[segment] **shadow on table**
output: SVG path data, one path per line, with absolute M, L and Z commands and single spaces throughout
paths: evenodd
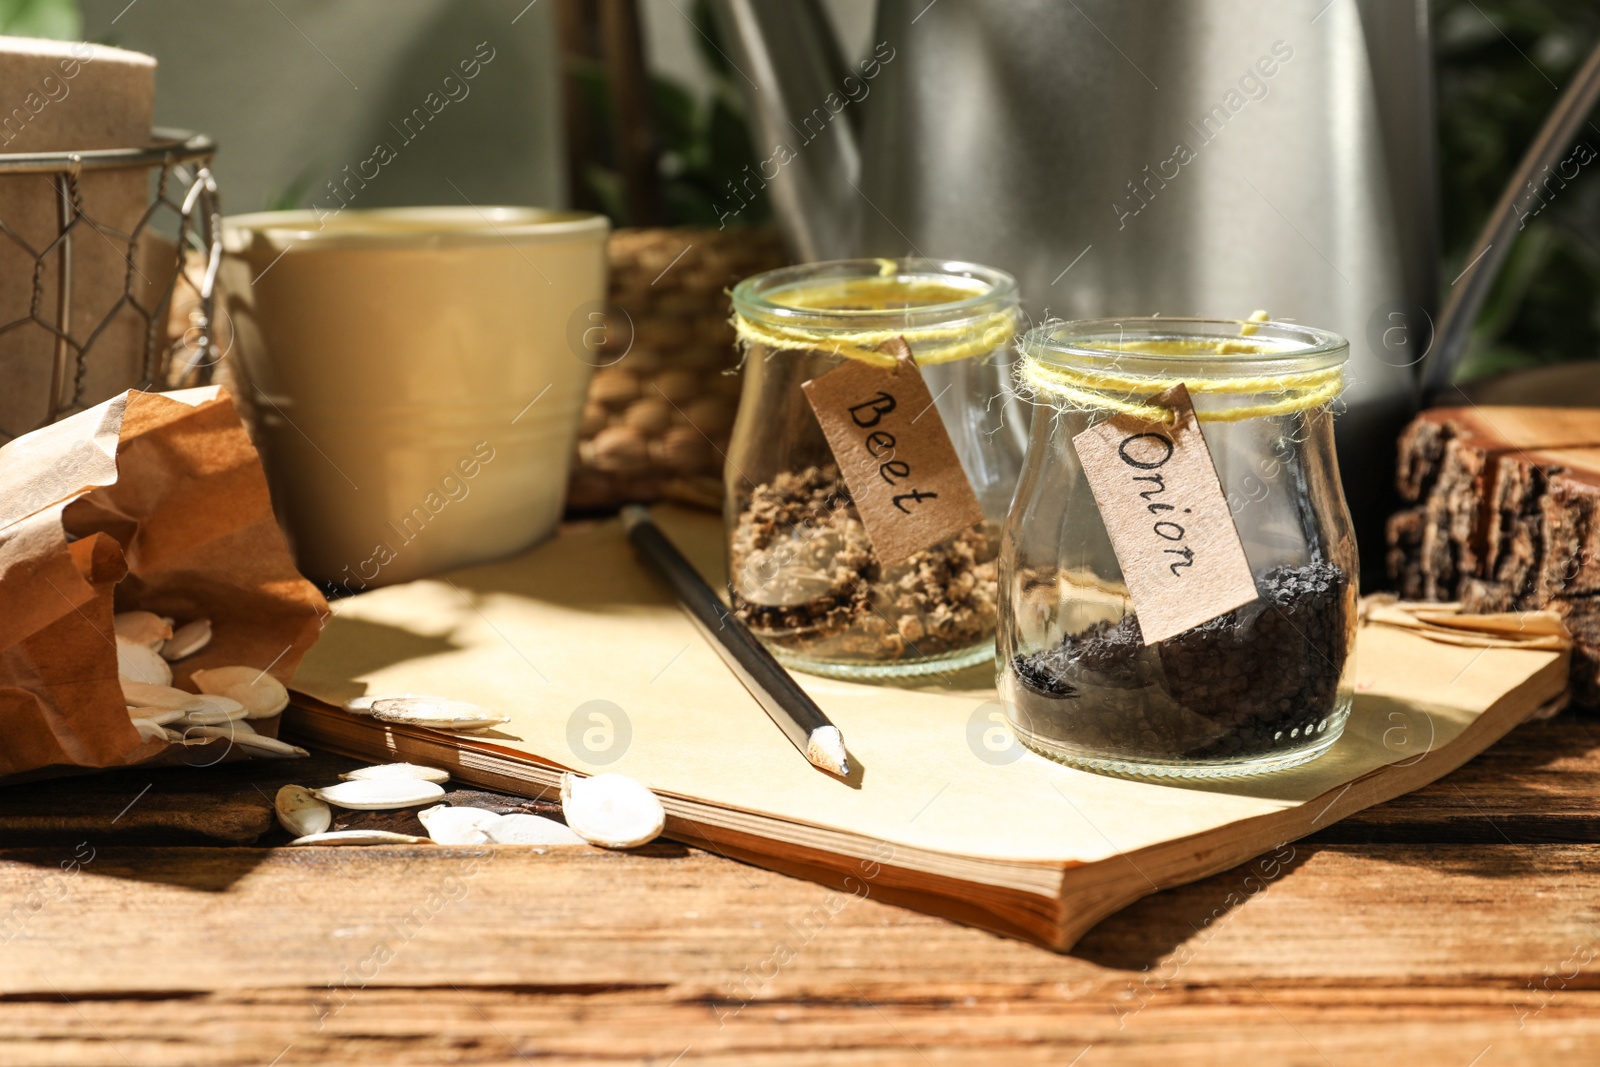
M 314 678 L 316 695 L 330 703 L 338 704 L 366 694 L 367 684 L 356 679 L 402 662 L 418 660 L 459 650 L 463 646 L 447 637 L 422 634 L 400 627 L 343 615 L 327 626 L 297 675 L 297 681 Z
M 1305 862 L 1310 850 L 1288 843 L 1275 851 L 1210 878 L 1150 895 L 1098 923 L 1079 941 L 1069 954 L 1102 966 L 1137 971 L 1155 967 L 1186 942 L 1206 940 L 1227 921 L 1232 911 L 1290 874 Z
M 1600 722 L 1568 712 L 1551 720 L 1524 724 L 1450 774 L 1414 792 L 1357 813 L 1309 837 L 1210 878 L 1147 896 L 1094 926 L 1070 954 L 1107 967 L 1154 971 L 1186 943 L 1197 952 L 1233 910 L 1297 869 L 1315 852 L 1328 848 L 1373 848 L 1380 867 L 1425 867 L 1434 872 L 1488 879 L 1548 878 L 1550 857 L 1529 853 L 1528 844 L 1600 841 L 1600 821 L 1591 810 L 1596 776 L 1591 766 L 1556 778 L 1551 772 L 1564 761 L 1580 760 L 1600 746 Z M 1373 878 L 1374 894 L 1383 891 L 1382 876 Z
M 132 768 L 14 785 L 0 789 L 0 861 L 56 868 L 75 859 L 87 874 L 184 885 L 205 890 L 224 890 L 265 858 L 264 851 L 242 848 L 278 834 L 271 801 L 282 784 L 331 782 L 360 761 L 317 753 L 308 759 L 243 761 L 207 767 Z M 172 854 L 155 849 L 186 849 L 180 860 Z

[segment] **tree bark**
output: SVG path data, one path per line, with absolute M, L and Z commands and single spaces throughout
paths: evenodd
M 1478 406 L 1434 409 L 1417 416 L 1398 442 L 1398 487 L 1407 506 L 1390 518 L 1387 530 L 1389 575 L 1406 599 L 1460 601 L 1471 611 L 1553 609 L 1562 615 L 1575 640 L 1572 676 L 1576 701 L 1590 708 L 1600 707 L 1600 410 Z

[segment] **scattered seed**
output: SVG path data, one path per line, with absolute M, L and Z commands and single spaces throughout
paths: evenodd
M 185 714 L 184 721 L 187 725 L 213 726 L 244 719 L 246 712 L 243 706 L 231 701 L 233 708 L 219 708 L 209 707 L 190 711 Z
M 244 704 L 229 697 L 213 694 L 201 694 L 196 698 L 209 710 L 235 712 L 241 713 L 235 718 L 244 718 L 243 714 L 247 709 Z
M 568 826 L 556 820 L 528 813 L 512 813 L 496 817 L 496 821 L 488 829 L 489 841 L 499 844 L 524 845 L 587 845 L 587 841 Z
M 277 820 L 283 828 L 298 838 L 327 831 L 332 822 L 332 810 L 308 789 L 299 785 L 284 785 L 275 795 L 274 806 Z
M 126 701 L 129 705 L 138 707 L 172 709 L 183 711 L 200 710 L 206 706 L 200 696 L 165 685 L 137 682 L 125 678 L 120 680 L 120 685 Z
M 346 830 L 324 832 L 300 837 L 288 843 L 293 846 L 310 845 L 371 845 L 394 844 L 416 844 L 429 843 L 429 838 L 376 830 Z
M 371 703 L 367 713 L 378 720 L 448 730 L 474 730 L 509 722 L 510 717 L 470 703 L 438 697 L 411 696 L 380 698 Z
M 159 649 L 160 655 L 168 661 L 180 660 L 208 646 L 212 636 L 212 624 L 210 619 L 200 618 L 185 624 L 174 631 L 169 631 L 169 635 Z
M 154 651 L 159 650 L 167 639 L 173 636 L 170 622 L 150 612 L 137 610 L 114 614 L 113 620 L 114 631 L 116 636 L 144 646 Z
M 348 780 L 415 779 L 442 785 L 449 780 L 449 773 L 442 769 L 407 763 L 393 763 L 359 768 L 340 775 L 341 779 Z
M 371 694 L 354 698 L 346 702 L 344 706 L 345 710 L 359 714 L 370 715 L 372 706 L 376 702 L 380 700 L 407 699 L 416 699 L 434 701 L 446 699 L 426 694 L 406 692 L 406 693 Z
M 187 713 L 183 710 L 129 705 L 128 710 L 130 718 L 136 720 L 142 719 L 164 726 L 184 718 Z
M 409 807 L 441 798 L 445 792 L 438 784 L 412 779 L 370 779 L 344 782 L 313 791 L 318 798 L 333 805 L 354 810 L 384 810 Z
M 607 773 L 584 778 L 567 772 L 562 778 L 561 788 L 562 811 L 570 828 L 590 843 L 610 848 L 630 848 L 645 844 L 657 837 L 664 828 L 665 814 L 658 798 L 647 788 L 636 780 L 622 775 Z
M 489 828 L 502 817 L 494 813 L 476 808 L 439 805 L 419 812 L 418 817 L 428 832 L 428 836 L 436 843 L 443 845 L 467 845 L 484 844 L 490 841 Z
M 147 645 L 120 636 L 116 638 L 116 646 L 119 678 L 155 685 L 170 686 L 172 679 L 171 668 L 159 654 Z
M 231 686 L 225 695 L 244 704 L 247 710 L 246 719 L 270 718 L 280 713 L 288 705 L 288 692 L 280 682 L 266 674 L 258 684 Z
M 353 698 L 344 704 L 345 710 L 360 714 L 370 714 L 372 704 L 378 700 L 417 697 L 425 697 L 423 694 L 406 693 L 402 694 L 368 695 Z
M 281 712 L 288 702 L 288 694 L 283 684 L 269 674 L 255 668 L 243 666 L 232 666 L 194 671 L 193 682 L 202 693 L 224 696 L 240 702 L 247 710 L 246 719 L 266 718 Z
M 277 739 L 258 734 L 244 722 L 232 724 L 240 728 L 234 734 L 235 743 L 249 750 L 251 757 L 274 758 L 307 758 L 310 754 L 307 750 Z
M 135 717 L 130 720 L 143 740 L 165 740 L 168 732 L 160 723 L 146 718 Z
M 185 738 L 225 738 L 248 750 L 250 755 L 266 758 L 297 758 L 310 756 L 307 750 L 257 733 L 241 721 L 219 726 L 200 725 L 187 727 L 181 736 Z

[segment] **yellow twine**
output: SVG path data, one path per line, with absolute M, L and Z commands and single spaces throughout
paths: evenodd
M 895 355 L 877 349 L 894 338 L 902 338 L 911 349 L 919 366 L 926 366 L 957 361 L 992 352 L 1009 344 L 1015 333 L 1015 319 L 1011 309 L 984 314 L 975 320 L 927 326 L 864 330 L 847 330 L 828 326 L 784 325 L 756 322 L 736 313 L 732 320 L 739 341 L 746 349 L 754 344 L 776 351 L 816 350 L 882 367 L 894 366 Z M 786 304 L 821 311 L 842 310 L 863 296 L 862 279 L 851 279 L 837 285 L 808 287 L 790 295 Z M 919 296 L 927 297 L 922 309 L 947 301 L 954 286 L 944 281 L 910 281 L 888 287 L 896 298 L 914 304 Z M 880 278 L 893 276 L 899 267 L 893 260 L 880 260 Z
M 1082 410 L 1107 410 L 1151 422 L 1171 423 L 1176 418 L 1172 409 L 1147 402 L 1148 398 L 1184 383 L 1191 395 L 1269 395 L 1273 398 L 1257 404 L 1196 413 L 1200 421 L 1231 422 L 1282 415 L 1320 407 L 1336 399 L 1344 389 L 1344 369 L 1342 365 L 1283 375 L 1210 378 L 1159 377 L 1125 374 L 1110 370 L 1049 366 L 1024 352 L 1019 363 L 1018 378 L 1032 393 L 1065 402 L 1067 406 Z M 1259 311 L 1244 324 L 1244 336 L 1249 336 L 1266 316 Z M 1215 351 L 1222 354 L 1239 350 L 1236 342 L 1221 342 Z

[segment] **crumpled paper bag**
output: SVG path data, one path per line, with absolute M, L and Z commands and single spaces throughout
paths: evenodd
M 11 442 L 0 449 L 0 776 L 179 760 L 166 742 L 142 740 L 130 721 L 118 681 L 112 615 L 139 608 L 183 622 L 203 616 L 213 621 L 213 639 L 205 649 L 173 665 L 174 685 L 185 689 L 195 669 L 241 664 L 260 667 L 287 684 L 329 613 L 321 593 L 297 572 L 272 510 L 264 472 L 228 395 L 216 386 L 162 394 L 131 391 Z M 276 734 L 276 718 L 251 723 L 260 734 Z

